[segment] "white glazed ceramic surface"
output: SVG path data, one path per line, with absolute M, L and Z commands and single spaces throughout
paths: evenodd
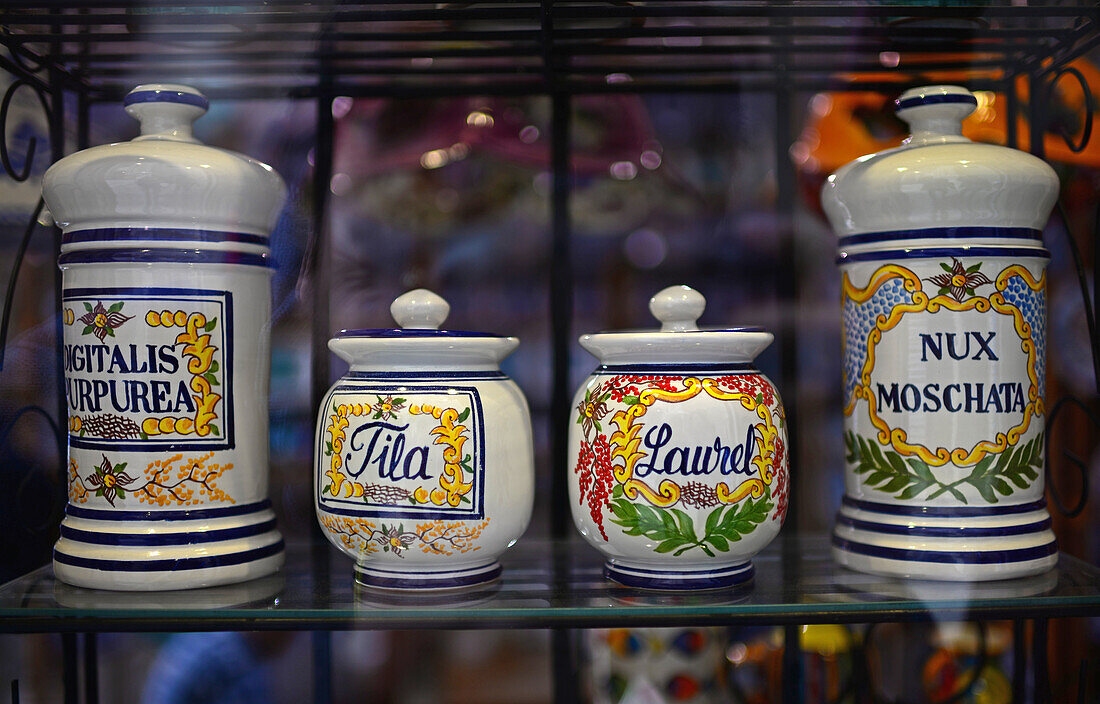
M 403 329 L 347 331 L 330 341 L 330 348 L 351 365 L 350 371 L 331 388 L 319 411 L 316 438 L 314 486 L 318 519 L 328 539 L 355 562 L 358 583 L 382 589 L 443 589 L 476 585 L 498 578 L 501 569 L 497 559 L 504 550 L 518 540 L 529 523 L 534 497 L 533 443 L 527 402 L 516 384 L 499 370 L 499 361 L 517 347 L 518 339 L 436 329 L 447 316 L 448 304 L 430 291 L 416 290 L 395 299 L 391 311 Z
M 699 330 L 694 323 L 705 303 L 702 296 L 688 287 L 670 287 L 652 299 L 650 309 L 663 323 L 660 332 L 606 333 L 582 336 L 580 343 L 602 362 L 575 396 L 569 443 L 569 495 L 575 524 L 582 535 L 607 557 L 606 576 L 628 586 L 661 589 L 697 589 L 727 587 L 752 578 L 750 558 L 775 538 L 786 512 L 788 495 L 787 440 L 782 404 L 773 384 L 751 365 L 754 357 L 773 340 L 771 334 L 755 329 Z
M 286 190 L 270 167 L 232 153 L 195 143 L 190 136 L 190 122 L 205 111 L 205 98 L 192 88 L 157 84 L 135 88 L 127 98 L 128 111 L 142 121 L 142 135 L 132 142 L 98 147 L 64 158 L 46 172 L 42 194 L 62 229 L 64 360 L 69 437 L 68 468 L 69 503 L 55 550 L 54 569 L 59 579 L 74 585 L 103 589 L 157 591 L 213 586 L 251 579 L 277 570 L 283 562 L 283 544 L 267 497 L 270 280 L 267 239 Z
M 1047 164 L 1015 150 L 973 143 L 961 136 L 960 122 L 977 104 L 970 92 L 952 85 L 910 90 L 899 98 L 899 115 L 910 123 L 914 134 L 903 147 L 859 159 L 832 175 L 822 191 L 823 204 L 840 241 L 843 300 L 846 493 L 834 533 L 835 556 L 845 566 L 873 573 L 937 580 L 994 580 L 1040 573 L 1056 564 L 1056 547 L 1043 497 L 1044 378 L 1046 343 L 1045 266 L 1050 254 L 1042 247 L 1041 232 L 1057 193 L 1057 179 Z

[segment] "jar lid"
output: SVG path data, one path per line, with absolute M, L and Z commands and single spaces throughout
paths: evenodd
M 883 235 L 883 242 L 914 238 L 943 237 L 947 238 L 1000 237 L 1007 240 L 1038 239 L 1058 194 L 1058 179 L 1051 166 L 1029 153 L 996 145 L 973 142 L 962 134 L 962 121 L 977 110 L 979 120 L 992 113 L 991 94 L 975 94 L 961 86 L 933 85 L 906 90 L 895 102 L 897 116 L 910 125 L 911 134 L 900 147 L 860 157 L 829 176 L 821 191 L 822 206 L 835 233 L 842 238 L 868 234 Z M 964 228 L 985 228 L 980 234 Z
M 578 341 L 587 350 L 599 358 L 603 365 L 635 364 L 730 363 L 749 363 L 774 340 L 774 336 L 760 327 L 699 328 L 696 322 L 705 309 L 706 301 L 703 295 L 686 285 L 664 288 L 649 300 L 649 310 L 661 323 L 660 330 L 634 330 L 598 333 L 581 336 Z
M 264 244 L 281 211 L 286 195 L 286 184 L 270 166 L 242 154 L 202 144 L 193 136 L 192 123 L 206 112 L 210 104 L 200 91 L 187 85 L 154 83 L 136 86 L 122 101 L 126 112 L 140 123 L 140 134 L 131 141 L 97 146 L 71 154 L 51 166 L 43 177 L 43 197 L 52 216 L 65 233 L 85 233 L 73 239 L 67 236 L 66 242 L 164 239 L 152 230 L 169 229 L 184 232 L 171 241 L 194 241 L 197 247 L 209 242 Z
M 450 305 L 444 298 L 427 289 L 415 289 L 397 297 L 390 306 L 390 312 L 399 327 L 375 329 L 344 329 L 328 342 L 330 349 L 353 366 L 371 366 L 408 369 L 477 368 L 487 365 L 495 366 L 515 349 L 519 342 L 518 338 L 480 332 L 440 329 L 450 312 Z

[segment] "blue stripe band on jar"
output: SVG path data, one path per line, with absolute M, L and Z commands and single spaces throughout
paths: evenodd
M 356 580 L 362 585 L 383 588 L 427 589 L 439 589 L 470 586 L 496 580 L 502 573 L 502 567 L 497 563 L 488 568 L 477 571 L 460 571 L 440 573 L 440 577 L 430 577 L 423 573 L 392 573 L 396 575 L 406 574 L 403 576 L 383 576 L 374 570 L 368 571 L 356 569 Z
M 258 502 L 235 506 L 175 511 L 167 510 L 154 510 L 144 511 L 96 509 L 76 506 L 71 503 L 66 506 L 66 516 L 94 520 L 129 520 L 152 521 L 199 520 L 237 516 L 271 509 L 270 499 Z
M 1015 239 L 1042 242 L 1042 230 L 1019 227 L 940 227 L 934 228 L 910 229 L 857 234 L 840 237 L 838 243 L 840 247 L 915 239 Z
M 678 374 L 711 374 L 725 372 L 735 373 L 758 372 L 757 368 L 751 363 L 723 363 L 701 364 L 635 364 L 601 365 L 595 370 L 594 374 Z
M 954 93 L 952 94 L 935 94 L 911 97 L 903 100 L 899 99 L 895 100 L 896 110 L 902 110 L 923 105 L 940 104 L 949 104 L 953 103 L 960 104 L 967 103 L 977 106 L 977 101 L 976 97 L 970 94 L 962 94 Z
M 1033 561 L 1047 557 L 1057 552 L 1057 544 L 1053 541 L 1044 545 L 1026 548 L 1003 550 L 962 551 L 957 550 L 936 551 L 887 547 L 862 543 L 841 538 L 834 534 L 832 540 L 834 546 L 845 551 L 875 557 L 914 562 L 924 562 L 942 564 L 1004 564 Z
M 906 249 L 852 253 L 841 253 L 836 259 L 836 263 L 841 265 L 852 262 L 951 257 L 1028 257 L 1044 259 L 1050 259 L 1050 252 L 1043 248 L 968 246 L 958 247 L 917 247 Z
M 1046 518 L 1037 522 L 1020 525 L 985 527 L 961 526 L 956 527 L 946 526 L 916 526 L 882 523 L 856 519 L 843 515 L 837 515 L 836 524 L 869 532 L 917 537 L 969 538 L 980 537 L 998 537 L 1040 533 L 1050 528 L 1052 519 Z
M 938 517 L 948 518 L 953 517 L 967 517 L 1000 516 L 1031 512 L 1045 509 L 1046 505 L 1045 499 L 1027 503 L 1004 506 L 982 507 L 946 507 L 912 506 L 889 504 L 859 500 L 844 495 L 842 505 L 855 509 L 892 515 L 911 516 Z
M 144 91 L 133 91 L 124 97 L 122 104 L 126 107 L 136 104 L 162 102 L 192 105 L 205 110 L 209 108 L 209 102 L 204 96 L 184 91 L 162 90 L 148 90 Z
M 267 245 L 270 239 L 266 236 L 226 231 L 167 228 L 135 228 L 99 228 L 75 231 L 62 234 L 62 245 L 91 242 L 132 241 L 136 240 L 176 242 L 234 242 L 246 244 Z
M 276 522 L 274 518 L 249 526 L 201 531 L 149 534 L 119 533 L 109 533 L 84 530 L 61 525 L 60 536 L 76 542 L 101 545 L 122 546 L 162 546 L 185 545 L 233 540 L 262 534 L 276 529 Z
M 498 371 L 428 371 L 406 372 L 384 371 L 374 372 L 350 371 L 343 377 L 350 379 L 384 380 L 391 379 L 398 381 L 413 381 L 422 380 L 429 381 L 441 379 L 469 381 L 486 380 L 497 380 L 509 378 L 504 372 Z
M 68 252 L 61 254 L 58 260 L 59 266 L 63 267 L 74 264 L 95 263 L 173 263 L 196 264 L 224 264 L 257 266 L 267 268 L 275 268 L 275 263 L 265 254 L 200 250 L 131 248 L 103 249 Z
M 54 560 L 60 563 L 77 567 L 114 572 L 177 572 L 237 565 L 255 561 L 279 554 L 284 550 L 284 541 L 281 539 L 276 542 L 260 548 L 228 554 L 172 559 L 144 560 L 110 560 L 87 558 L 70 555 L 55 549 Z

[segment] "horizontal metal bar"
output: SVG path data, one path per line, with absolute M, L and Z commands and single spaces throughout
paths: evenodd
M 463 84 L 453 81 L 355 83 L 347 81 L 336 81 L 330 89 L 334 94 L 356 98 L 420 98 L 476 96 L 525 96 L 546 95 L 558 90 L 577 95 L 618 94 L 650 94 L 717 93 L 734 91 L 767 93 L 775 90 L 774 76 L 765 72 L 750 77 L 697 80 L 678 78 L 674 80 L 643 80 L 619 83 L 562 79 L 551 85 L 544 80 Z M 318 95 L 316 84 L 280 84 L 267 86 L 250 84 L 244 85 L 203 87 L 203 91 L 209 98 L 225 101 L 267 99 L 312 99 Z M 823 91 L 875 91 L 896 94 L 910 85 L 912 79 L 901 73 L 896 81 L 855 81 L 832 76 L 796 75 L 788 77 L 791 89 L 816 92 Z M 129 82 L 111 85 L 95 85 L 90 97 L 94 102 L 119 101 L 132 86 Z M 974 90 L 1004 90 L 1005 79 L 976 77 L 966 82 Z
M 616 5 L 586 5 L 574 6 L 559 1 L 552 5 L 554 19 L 703 17 L 834 18 L 889 18 L 893 17 L 948 18 L 984 17 L 1061 18 L 1094 15 L 1099 11 L 1095 6 L 1034 6 L 967 4 L 892 4 L 878 5 L 845 3 L 829 4 L 792 2 L 710 4 L 690 2 L 663 5 L 644 4 Z
M 500 41 L 537 40 L 541 31 L 534 29 L 467 30 L 385 32 L 300 30 L 260 31 L 251 32 L 232 29 L 223 30 L 167 31 L 153 30 L 145 31 L 139 27 L 135 31 L 121 32 L 117 31 L 95 32 L 79 35 L 69 34 L 37 33 L 15 34 L 9 35 L 8 40 L 18 44 L 36 43 L 58 40 L 66 42 L 80 41 L 97 42 L 130 42 L 142 40 L 207 42 L 211 41 L 256 42 L 270 42 L 280 44 L 296 41 L 314 41 L 411 42 Z
M 232 49 L 211 51 L 207 49 L 185 53 L 178 47 L 144 47 L 151 51 L 170 51 L 174 53 L 148 53 L 136 51 L 128 53 L 96 53 L 93 46 L 89 53 L 67 52 L 58 55 L 59 60 L 66 61 L 80 60 L 91 66 L 102 63 L 121 63 L 132 61 L 144 64 L 223 61 L 228 60 L 261 61 L 288 61 L 325 60 L 336 63 L 364 60 L 435 59 L 460 58 L 485 58 L 527 56 L 540 56 L 542 50 L 539 44 L 533 42 L 494 47 L 436 47 L 428 51 L 421 49 L 403 49 L 370 51 L 356 50 L 342 51 L 322 49 L 305 49 L 297 51 L 291 49 L 271 50 Z
M 127 13 L 100 13 L 74 14 L 66 12 L 50 12 L 43 14 L 29 14 L 25 12 L 0 12 L 0 23 L 30 25 L 56 24 L 73 27 L 116 25 L 147 21 L 151 23 L 200 25 L 217 23 L 254 24 L 360 23 L 383 22 L 498 20 L 531 19 L 537 24 L 542 16 L 538 4 L 524 7 L 509 5 L 494 8 L 480 7 L 431 7 L 423 9 L 394 9 L 390 10 L 366 9 L 349 10 L 337 6 L 327 10 L 303 9 L 296 7 L 275 11 L 269 9 L 236 11 L 230 6 L 220 6 L 203 13 L 195 7 L 182 12 L 171 5 L 147 5 Z
M 270 631 L 309 630 L 396 630 L 417 629 L 448 630 L 576 628 L 622 627 L 625 616 L 617 609 L 594 609 L 587 613 L 578 613 L 573 609 L 562 609 L 562 613 L 531 615 L 531 610 L 523 608 L 500 609 L 498 613 L 483 613 L 476 609 L 467 612 L 460 609 L 419 614 L 396 608 L 382 610 L 372 610 L 352 616 L 322 611 L 308 614 L 285 614 L 276 609 L 256 609 L 250 614 L 238 608 L 234 616 L 189 618 L 187 612 L 129 618 L 113 616 L 89 618 L 72 615 L 30 617 L 11 615 L 0 618 L 0 633 L 135 632 L 191 632 L 259 630 Z M 769 612 L 731 610 L 728 614 L 707 613 L 705 618 L 709 626 L 910 622 L 1000 620 L 1008 618 L 1058 618 L 1096 616 L 1097 608 L 1093 605 L 1069 606 L 1047 606 L 1038 598 L 1034 606 L 950 608 L 934 611 L 918 611 L 886 607 L 846 611 L 808 605 L 803 609 Z M 632 626 L 677 626 L 698 625 L 701 615 L 670 607 L 649 613 L 632 612 L 628 618 Z

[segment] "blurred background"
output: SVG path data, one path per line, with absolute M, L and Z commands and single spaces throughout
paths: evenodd
M 759 325 L 795 341 L 785 365 L 777 344 L 757 359 L 797 415 L 797 464 L 791 502 L 798 531 L 828 532 L 843 490 L 839 286 L 833 237 L 820 211 L 817 192 L 827 174 L 858 156 L 899 144 L 906 132 L 891 110 L 898 90 L 863 90 L 855 83 L 846 91 L 798 91 L 782 116 L 773 95 L 759 91 L 582 95 L 571 100 L 573 335 L 602 330 L 653 327 L 647 299 L 666 285 L 687 283 L 708 297 L 701 326 Z M 515 335 L 523 342 L 502 367 L 525 391 L 533 412 L 539 497 L 550 495 L 550 458 L 552 337 L 550 323 L 551 104 L 548 97 L 337 98 L 331 104 L 335 126 L 325 239 L 330 266 L 330 329 L 392 327 L 388 303 L 407 289 L 429 287 L 451 302 L 448 327 Z M 316 113 L 313 101 L 216 99 L 195 128 L 200 141 L 247 154 L 272 165 L 290 185 L 290 198 L 271 240 L 275 260 L 270 425 L 272 498 L 286 539 L 308 542 L 315 532 L 310 477 L 314 412 L 310 387 L 311 343 L 310 275 Z M 333 635 L 334 702 L 543 702 L 551 699 L 550 635 L 542 631 L 343 632 Z M 593 630 L 580 635 L 585 692 L 595 702 L 778 702 L 782 638 L 771 629 L 694 628 Z M 313 696 L 308 633 L 224 634 L 119 634 L 100 637 L 101 697 L 109 702 L 305 702 Z M 1012 629 L 995 623 L 982 627 L 951 625 L 816 626 L 804 628 L 800 644 L 807 680 L 806 702 L 843 701 L 855 641 L 874 641 L 869 673 L 887 701 L 940 701 L 981 670 L 965 702 L 1007 702 Z M 1070 392 L 1091 400 L 1094 383 L 1083 301 L 1067 242 L 1072 236 L 1091 262 L 1100 174 L 1100 146 L 1078 153 L 1059 147 L 1058 128 L 1077 134 L 1088 97 L 1070 85 L 1057 89 L 1047 158 L 1060 174 L 1065 216 L 1050 221 L 1048 402 Z M 45 563 L 56 534 L 60 463 L 45 420 L 27 416 L 0 446 L 0 486 L 19 488 L 0 496 L 0 584 Z M 28 403 L 54 409 L 54 244 L 47 228 L 33 236 L 10 294 L 11 317 L 0 380 L 0 428 Z M 32 90 L 13 93 L 4 135 L 16 169 L 37 139 L 26 183 L 0 177 L 0 281 L 6 281 L 50 158 L 48 126 Z M 0 680 L 20 678 L 22 702 L 61 702 L 58 638 L 43 636 L 0 636 Z M 1097 652 L 1100 630 L 1084 619 L 1052 622 L 1052 683 L 1056 702 L 1076 691 L 1078 661 Z M 1094 496 L 1081 517 L 1054 519 L 1061 550 L 1094 564 L 1100 561 Z M 1005 95 L 983 90 L 966 130 L 973 139 L 1006 144 Z M 90 144 L 130 139 L 138 132 L 117 101 L 90 107 Z M 1069 418 L 1052 440 L 1091 467 L 1099 462 L 1094 433 L 1083 418 Z M 571 340 L 570 393 L 596 363 Z M 548 501 L 539 501 L 526 539 L 549 537 Z M 1081 490 L 1079 477 L 1059 461 L 1053 476 L 1069 497 Z M 1084 57 L 1073 64 L 1100 87 L 1100 72 Z M 788 141 L 776 142 L 779 121 L 795 126 Z M 777 172 L 778 158 L 793 167 L 793 183 Z M 344 373 L 344 364 L 332 356 L 330 381 Z M 901 58 L 880 55 L 884 71 Z

